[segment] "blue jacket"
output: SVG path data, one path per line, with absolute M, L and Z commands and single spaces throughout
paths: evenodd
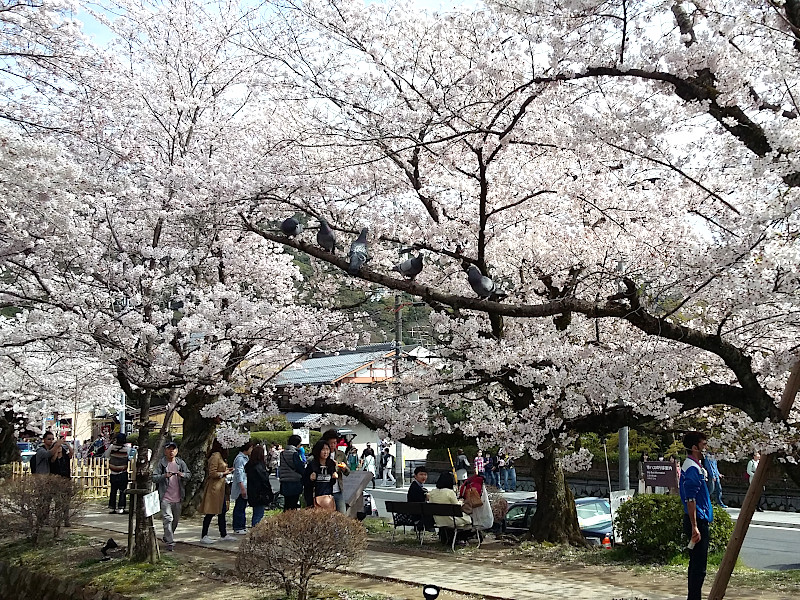
M 240 483 L 244 484 L 246 490 L 247 488 L 247 476 L 244 468 L 250 458 L 245 454 L 240 451 L 234 460 L 233 467 L 233 479 L 231 489 L 231 500 L 235 500 L 241 495 Z
M 706 457 L 704 461 L 706 467 L 708 471 L 708 476 L 709 484 L 715 480 L 719 481 L 720 478 L 717 460 L 711 457 Z
M 679 487 L 681 499 L 683 503 L 685 513 L 688 514 L 687 503 L 690 500 L 696 500 L 696 515 L 698 519 L 702 519 L 709 522 L 713 521 L 713 511 L 711 503 L 709 491 L 706 483 L 707 477 L 706 471 L 692 457 L 687 457 L 682 466 L 681 470 Z

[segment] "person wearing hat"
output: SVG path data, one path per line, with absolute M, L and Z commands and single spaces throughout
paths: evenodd
M 185 482 L 191 475 L 186 462 L 177 457 L 178 445 L 172 440 L 166 444 L 163 456 L 158 463 L 152 475 L 152 482 L 156 484 L 160 500 L 164 535 L 163 540 L 168 551 L 174 551 L 174 532 L 178 525 L 181 513 L 182 503 L 185 497 Z
M 129 454 L 130 446 L 127 442 L 126 434 L 118 433 L 114 441 L 105 452 L 104 457 L 108 459 L 109 463 L 110 477 L 110 483 L 109 512 L 123 514 L 126 506 L 126 498 L 125 491 L 128 486 L 128 472 Z

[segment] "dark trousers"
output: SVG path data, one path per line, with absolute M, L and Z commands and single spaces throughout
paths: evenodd
M 220 537 L 226 537 L 227 533 L 226 524 L 227 503 L 224 503 L 221 514 L 217 515 Z M 206 514 L 203 520 L 201 537 L 205 537 L 208 533 L 209 527 L 214 515 L 212 514 Z
M 294 510 L 299 508 L 299 502 L 300 494 L 294 494 L 290 495 L 284 494 L 284 511 L 290 510 Z
M 126 506 L 126 494 L 124 493 L 128 486 L 128 476 L 127 471 L 123 473 L 113 474 L 110 475 L 110 487 L 109 508 L 113 510 L 118 508 L 124 510 Z
M 702 587 L 706 576 L 708 552 L 709 548 L 709 522 L 703 519 L 697 518 L 697 527 L 701 535 L 701 539 L 689 552 L 688 581 L 688 593 L 687 600 L 702 600 Z M 691 523 L 687 514 L 684 514 L 683 528 L 690 540 L 691 538 Z
M 246 516 L 245 511 L 248 504 L 248 500 L 240 496 L 235 499 L 232 517 L 232 526 L 235 531 L 246 530 Z

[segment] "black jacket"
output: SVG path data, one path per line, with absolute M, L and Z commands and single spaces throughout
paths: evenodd
M 273 499 L 273 491 L 269 479 L 269 474 L 266 468 L 266 464 L 262 462 L 256 463 L 253 467 L 249 461 L 245 466 L 245 470 L 247 475 L 247 488 L 248 504 L 251 506 L 265 506 L 271 503 Z

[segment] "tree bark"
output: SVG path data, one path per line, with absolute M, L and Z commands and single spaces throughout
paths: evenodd
M 533 474 L 537 491 L 537 509 L 531 521 L 529 532 L 532 538 L 539 542 L 548 542 L 582 547 L 587 545 L 578 525 L 574 496 L 565 479 L 563 470 L 559 463 L 554 446 L 549 445 L 543 449 L 544 456 L 534 463 Z
M 14 414 L 7 410 L 4 414 L 0 414 L 0 464 L 3 464 L 20 461 L 21 456 L 18 448 L 16 444 L 17 438 L 14 432 Z
M 139 396 L 140 420 L 138 424 L 139 445 L 137 453 L 135 483 L 135 490 L 151 490 L 152 476 L 151 462 L 148 458 L 150 426 L 149 413 L 151 394 L 148 392 Z M 135 502 L 134 539 L 134 549 L 129 553 L 131 561 L 138 562 L 155 562 L 155 542 L 154 532 L 149 523 L 150 519 L 145 516 L 143 497 L 139 493 L 135 499 L 131 497 L 130 501 Z
M 206 452 L 213 440 L 216 424 L 215 420 L 203 417 L 200 413 L 200 409 L 211 401 L 205 394 L 193 393 L 186 398 L 186 402 L 177 410 L 183 419 L 183 434 L 180 449 L 180 455 L 186 463 L 192 475 L 186 483 L 186 494 L 182 509 L 183 516 L 193 516 L 200 501 L 200 494 L 205 476 L 206 466 Z

